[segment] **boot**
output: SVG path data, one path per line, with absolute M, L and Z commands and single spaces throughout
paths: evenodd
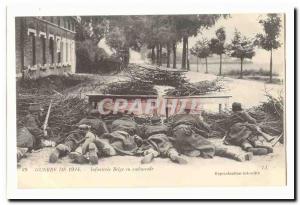
M 98 148 L 100 149 L 98 150 L 102 150 L 103 154 L 107 156 L 115 156 L 117 154 L 115 149 L 110 145 L 108 141 L 101 139 L 96 139 L 94 143 L 97 147 Z
M 89 146 L 89 153 L 88 151 L 89 160 L 91 163 L 92 164 L 98 164 L 97 148 L 95 144 L 94 143 L 90 143 Z
M 263 148 L 250 148 L 246 151 L 251 152 L 254 154 L 252 155 L 265 155 L 269 153 L 268 150 L 269 149 Z
M 251 152 L 247 152 L 245 155 L 245 160 L 248 161 L 252 160 L 253 156 L 253 153 Z
M 192 150 L 194 151 L 190 151 L 187 155 L 191 157 L 199 157 L 201 154 L 202 153 L 198 150 Z
M 237 155 L 235 159 L 240 162 L 246 161 L 250 161 L 253 157 L 253 153 L 252 152 L 248 152 L 245 154 Z
M 255 148 L 261 148 L 266 149 L 268 153 L 273 153 L 273 148 L 269 146 L 259 146 Z
M 69 149 L 66 145 L 62 144 L 59 144 L 51 154 L 49 158 L 49 162 L 52 163 L 58 162 L 57 161 L 61 155 L 69 150 Z
M 141 161 L 142 164 L 147 164 L 152 162 L 154 158 L 154 154 L 152 153 L 148 153 L 150 154 L 145 155 Z
M 171 161 L 172 161 L 179 164 L 187 164 L 187 160 L 186 160 L 183 158 L 177 155 L 173 155 L 175 156 L 170 156 Z
M 86 158 L 87 157 L 84 157 L 81 153 L 77 152 L 71 152 L 69 155 L 70 159 L 72 159 L 74 163 L 83 164 L 85 164 L 89 162 Z
M 56 147 L 55 150 L 50 154 L 49 161 L 50 163 L 54 163 L 57 162 L 58 159 L 60 154 L 58 149 Z

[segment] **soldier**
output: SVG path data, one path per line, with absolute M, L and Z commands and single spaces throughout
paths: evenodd
M 88 153 L 89 161 L 93 164 L 97 164 L 98 162 L 97 148 L 94 142 L 97 137 L 98 136 L 108 132 L 106 125 L 99 117 L 99 112 L 96 110 L 91 110 L 88 116 L 80 121 L 77 125 L 77 130 L 71 131 L 63 142 L 57 145 L 55 149 L 51 154 L 49 158 L 49 162 L 54 163 L 60 158 L 72 152 L 76 152 L 72 154 L 72 158 L 79 161 L 83 160 L 82 155 Z
M 112 122 L 111 130 L 111 133 L 102 135 L 100 140 L 96 140 L 96 144 L 98 148 L 103 149 L 104 149 L 105 145 L 103 143 L 106 139 L 105 143 L 110 143 L 109 144 L 110 146 L 114 148 L 115 152 L 111 151 L 108 155 L 112 156 L 117 154 L 122 155 L 136 155 L 139 147 L 142 143 L 142 139 L 139 137 L 140 133 L 138 125 L 130 116 L 124 116 Z
M 143 136 L 145 139 L 143 145 L 141 149 L 143 152 L 144 157 L 141 161 L 142 164 L 148 163 L 152 162 L 154 158 L 159 157 L 166 157 L 170 158 L 170 160 L 176 163 L 182 164 L 186 164 L 187 162 L 186 160 L 179 156 L 179 154 L 173 146 L 168 136 L 169 134 L 169 129 L 170 128 L 165 125 L 158 124 L 156 125 L 151 125 L 145 126 L 144 130 L 144 134 Z
M 190 114 L 178 114 L 171 117 L 170 122 L 171 123 L 174 140 L 174 146 L 179 152 L 188 156 L 196 157 L 211 158 L 215 156 L 219 156 L 228 158 L 233 159 L 237 161 L 241 161 L 250 160 L 252 157 L 252 153 L 239 154 L 232 152 L 225 148 L 214 145 L 212 142 L 206 139 L 210 136 L 210 126 L 200 119 L 198 115 Z
M 44 109 L 38 105 L 36 104 L 31 104 L 29 107 L 29 111 L 28 113 L 25 117 L 24 123 L 24 127 L 18 129 L 17 134 L 17 161 L 19 161 L 24 156 L 26 152 L 30 152 L 33 150 L 37 150 L 43 147 L 42 139 L 48 138 L 48 134 L 46 130 L 44 132 L 41 128 L 43 124 L 42 123 L 43 118 L 44 114 Z
M 271 146 L 267 145 L 266 141 L 270 142 L 275 138 L 263 132 L 257 124 L 256 120 L 253 118 L 246 112 L 242 108 L 241 103 L 234 102 L 232 105 L 232 110 L 233 112 L 229 119 L 230 123 L 229 127 L 229 131 L 224 141 L 225 144 L 230 144 L 239 146 L 246 151 L 251 152 L 255 155 L 263 155 L 274 152 Z

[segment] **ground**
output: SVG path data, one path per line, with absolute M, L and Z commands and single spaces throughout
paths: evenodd
M 47 167 L 53 167 L 53 164 L 49 164 L 49 156 L 54 148 L 45 148 L 31 153 L 27 153 L 27 157 L 22 159 L 20 162 L 20 167 L 36 167 L 40 166 Z M 267 164 L 274 165 L 282 163 L 284 159 L 284 146 L 279 143 L 274 147 L 274 153 L 269 154 L 264 156 L 254 156 L 252 160 L 250 161 L 243 162 L 243 164 L 247 164 L 249 165 L 254 164 L 259 165 L 263 165 Z M 127 165 L 138 165 L 143 157 L 121 156 L 113 156 L 115 157 L 104 158 L 100 158 L 98 166 L 100 167 L 102 166 L 106 167 L 120 164 Z M 209 165 L 214 166 L 219 164 L 226 163 L 230 165 L 236 165 L 241 163 L 230 159 L 218 157 L 214 157 L 213 159 L 208 159 L 196 158 L 184 156 L 184 158 L 188 160 L 188 164 L 182 166 L 193 166 L 197 165 L 201 166 L 204 162 L 207 166 Z M 55 164 L 58 166 L 64 165 L 65 166 L 73 166 L 72 160 L 67 157 L 64 157 Z M 156 158 L 152 163 L 153 166 L 160 166 L 166 163 L 172 163 L 169 159 Z M 240 154 L 245 153 L 239 147 L 235 146 L 225 146 L 229 149 L 235 152 Z M 223 146 L 220 139 L 212 139 L 213 143 Z M 88 165 L 80 165 L 83 166 L 92 166 L 87 164 Z
M 231 95 L 232 97 L 229 103 L 237 101 L 242 103 L 245 108 L 258 105 L 263 101 L 266 100 L 265 95 L 265 89 L 277 96 L 283 88 L 283 86 L 276 84 L 267 84 L 260 81 L 236 79 L 226 77 L 222 80 L 224 81 L 225 90 L 219 93 L 221 95 Z M 212 158 L 214 159 L 206 159 L 186 157 L 188 164 L 183 166 L 185 166 L 192 169 L 197 168 L 201 169 L 204 165 L 207 170 L 215 168 L 228 167 L 251 167 L 255 170 L 264 166 L 273 167 L 284 167 L 285 154 L 284 145 L 278 143 L 274 148 L 274 153 L 269 154 L 266 156 L 255 156 L 251 161 L 243 162 L 237 162 L 233 160 L 217 157 Z M 45 167 L 74 166 L 68 157 L 64 157 L 55 164 L 48 163 L 48 159 L 51 152 L 54 148 L 45 148 L 33 153 L 28 153 L 26 158 L 22 159 L 19 164 L 20 168 L 29 167 Z M 79 93 L 83 95 L 92 91 L 97 92 L 97 86 L 102 86 L 107 82 L 118 81 L 124 79 L 124 76 L 113 76 L 85 75 L 90 77 L 96 86 L 95 89 L 86 84 L 73 87 L 63 91 L 70 94 L 70 95 Z M 140 164 L 141 157 L 121 156 L 115 156 L 117 157 L 103 158 L 99 159 L 98 167 L 119 166 L 135 165 L 139 166 Z M 218 76 L 211 74 L 206 74 L 189 71 L 186 75 L 191 82 L 195 82 L 203 80 L 209 80 L 216 79 Z M 173 164 L 169 159 L 155 159 L 151 165 L 152 166 L 160 169 L 166 166 L 173 168 L 182 165 Z M 239 153 L 244 153 L 239 147 L 228 146 L 228 148 Z M 221 138 L 213 141 L 222 146 Z M 85 169 L 89 169 L 91 165 L 79 165 Z M 160 93 L 166 88 L 159 86 L 158 88 Z

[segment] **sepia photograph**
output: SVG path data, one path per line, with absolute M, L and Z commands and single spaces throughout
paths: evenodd
M 286 135 L 286 14 L 281 12 L 200 13 L 175 14 L 90 15 L 23 15 L 14 16 L 14 49 L 14 68 L 8 68 L 14 71 L 15 105 L 15 122 L 10 122 L 15 129 L 13 139 L 15 143 L 14 155 L 16 174 L 16 186 L 19 190 L 70 188 L 85 188 L 196 187 L 287 187 L 287 141 L 294 136 Z

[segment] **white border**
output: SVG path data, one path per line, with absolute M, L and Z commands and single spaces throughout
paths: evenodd
M 8 6 L 7 13 L 7 55 L 7 94 L 7 114 L 7 153 L 7 159 L 15 159 L 16 147 L 16 143 L 15 139 L 16 133 L 15 125 L 16 117 L 15 79 L 16 75 L 14 67 L 15 67 L 15 47 L 14 16 L 21 16 L 60 15 L 97 15 L 144 14 L 173 14 L 196 13 L 260 13 L 273 12 L 286 13 L 286 66 L 287 98 L 286 102 L 287 116 L 287 186 L 281 187 L 210 187 L 188 188 L 117 188 L 77 189 L 17 189 L 17 172 L 15 160 L 7 160 L 7 197 L 11 199 L 42 199 L 46 198 L 51 199 L 64 199 L 66 198 L 75 199 L 79 198 L 84 199 L 104 199 L 108 198 L 115 199 L 121 198 L 126 199 L 134 198 L 138 199 L 149 198 L 164 199 L 162 198 L 177 199 L 181 198 L 224 199 L 238 199 L 249 198 L 262 199 L 267 198 L 278 199 L 287 198 L 292 199 L 294 195 L 294 86 L 294 27 L 293 6 L 289 1 L 282 2 L 266 0 L 264 1 L 245 0 L 241 1 L 232 0 L 220 1 L 216 0 L 202 1 L 191 0 L 177 1 L 165 1 L 153 0 L 148 2 L 135 0 L 114 2 L 104 1 L 99 2 L 91 1 L 84 8 L 79 0 L 65 1 L 42 3 L 36 2 L 28 5 L 28 1 L 18 2 L 17 5 L 13 3 Z M 54 6 L 59 4 L 59 8 Z M 36 6 L 34 9 L 32 5 Z

